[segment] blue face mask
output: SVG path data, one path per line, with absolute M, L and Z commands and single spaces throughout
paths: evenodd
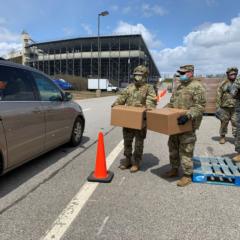
M 185 75 L 181 75 L 180 77 L 180 81 L 184 81 L 182 82 L 187 81 L 189 80 L 189 77 Z

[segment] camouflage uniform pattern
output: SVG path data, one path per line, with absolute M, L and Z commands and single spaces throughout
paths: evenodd
M 228 79 L 225 79 L 225 80 L 221 82 L 218 88 L 217 93 L 216 105 L 217 109 L 221 108 L 221 124 L 219 132 L 220 136 L 225 136 L 227 133 L 229 121 L 231 121 L 232 127 L 232 132 L 233 136 L 236 136 L 236 116 L 235 107 L 236 101 L 232 96 L 229 91 L 229 89 L 231 89 L 233 83 Z
M 156 94 L 154 88 L 149 84 L 146 83 L 138 87 L 134 84 L 130 84 L 128 87 L 123 90 L 118 98 L 113 105 L 122 105 L 138 107 L 155 108 L 156 106 Z
M 231 89 L 231 94 L 236 100 L 235 110 L 236 112 L 236 120 L 237 118 L 236 125 L 236 131 L 235 144 L 235 148 L 236 152 L 240 153 L 240 80 L 239 78 L 234 81 L 234 82 Z
M 183 171 L 185 175 L 191 175 L 193 171 L 193 164 L 192 159 L 194 151 L 196 140 L 196 136 L 195 132 L 200 126 L 206 103 L 205 90 L 200 82 L 193 78 L 186 83 L 181 83 L 173 94 L 167 107 L 183 109 L 188 110 L 187 115 L 192 119 L 193 123 L 193 131 L 181 134 L 171 135 L 168 142 L 169 149 L 170 161 L 172 168 L 178 168 L 181 164 Z
M 156 100 L 156 94 L 154 89 L 152 85 L 143 82 L 139 87 L 134 83 L 130 85 L 122 91 L 120 95 L 114 103 L 113 106 L 120 105 L 132 106 L 137 107 L 143 107 L 149 109 L 155 108 L 157 103 Z M 139 165 L 142 159 L 143 150 L 144 146 L 144 140 L 146 137 L 147 130 L 145 126 L 142 130 L 138 130 L 126 128 L 123 128 L 124 148 L 124 154 L 126 158 L 122 164 L 127 165 L 131 164 L 135 165 Z M 134 152 L 132 155 L 132 144 L 135 137 L 135 145 Z M 131 158 L 133 154 L 133 159 Z

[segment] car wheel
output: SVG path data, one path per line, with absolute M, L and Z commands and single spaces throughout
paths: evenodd
M 83 120 L 81 118 L 77 118 L 74 123 L 74 124 L 73 128 L 70 142 L 71 146 L 76 147 L 74 146 L 78 146 L 81 143 L 83 134 Z

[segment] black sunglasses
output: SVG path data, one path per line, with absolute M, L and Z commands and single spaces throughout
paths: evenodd
M 180 75 L 184 75 L 189 72 L 179 72 Z

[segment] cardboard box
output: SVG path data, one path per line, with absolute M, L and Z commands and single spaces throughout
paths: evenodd
M 201 82 L 205 89 L 206 99 L 206 104 L 205 113 L 211 113 L 209 114 L 215 113 L 216 109 L 215 105 L 216 105 L 217 90 L 219 85 L 223 79 L 224 78 L 208 78 L 203 77 L 196 79 L 199 80 Z M 175 84 L 174 87 L 175 91 L 177 87 L 177 84 Z
M 206 108 L 207 106 L 212 107 L 216 107 L 216 103 L 212 102 L 210 102 L 206 104 Z
M 141 107 L 135 107 L 119 105 L 112 108 L 111 115 L 111 125 L 140 130 L 141 129 L 144 127 L 144 123 L 146 115 L 146 109 Z
M 216 112 L 216 104 L 217 90 L 219 85 L 223 79 L 219 78 L 204 78 L 203 77 L 202 82 L 206 90 L 206 102 L 205 113 L 210 114 L 212 114 Z
M 213 97 L 207 99 L 207 104 L 215 104 L 216 106 L 216 98 L 211 98 Z
M 205 113 L 210 114 L 215 114 L 216 110 L 216 107 L 206 107 L 205 109 Z
M 187 132 L 192 131 L 192 121 L 190 120 L 184 125 L 178 125 L 177 120 L 179 116 L 186 114 L 187 110 L 168 108 L 163 108 L 161 109 L 156 109 L 147 112 L 147 128 L 150 130 L 161 133 L 169 135 L 172 135 Z

